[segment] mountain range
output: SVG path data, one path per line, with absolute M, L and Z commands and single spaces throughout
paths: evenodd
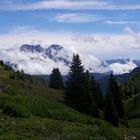
M 25 73 L 32 74 L 38 74 L 36 75 L 43 74 L 50 74 L 50 73 L 54 67 L 55 69 L 57 66 L 60 70 L 62 74 L 66 74 L 68 72 L 68 68 L 71 62 L 73 54 L 76 53 L 58 44 L 53 44 L 47 47 L 42 47 L 40 44 L 36 45 L 24 44 L 19 47 L 6 49 L 1 49 L 0 52 L 0 59 L 4 61 L 8 65 L 12 66 L 13 69 L 17 70 L 21 70 L 23 69 Z M 131 72 L 134 68 L 139 67 L 140 67 L 140 60 L 122 59 L 102 60 L 101 60 L 96 57 L 92 55 L 85 55 L 79 54 L 85 67 L 85 69 L 87 69 L 92 73 L 104 73 L 108 74 L 109 73 L 120 74 L 127 73 Z

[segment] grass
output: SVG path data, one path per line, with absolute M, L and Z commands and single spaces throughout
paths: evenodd
M 8 77 L 10 73 L 11 72 L 7 70 L 6 71 L 4 67 L 0 65 L 0 75 L 1 79 L 3 79 L 8 78 Z
M 138 119 L 134 119 L 128 120 L 129 127 L 132 128 L 140 128 L 140 118 L 136 118 Z
M 45 139 L 52 140 L 69 140 L 73 139 L 75 140 L 79 139 L 84 140 L 89 140 L 89 139 L 93 140 L 104 139 L 114 140 L 118 140 L 120 139 L 115 130 L 109 125 L 105 124 L 99 125 L 89 125 L 82 123 L 72 123 L 72 122 L 56 120 L 48 118 L 33 117 L 28 119 L 23 119 L 13 118 L 1 115 L 0 120 L 0 139 L 9 140 L 16 140 L 20 139 L 20 140 L 24 139 L 28 140 L 47 140 Z
M 47 84 L 39 83 L 31 83 L 27 80 L 23 81 L 9 79 L 10 72 L 6 70 L 0 66 L 0 79 L 4 81 L 5 85 L 5 93 L 0 93 L 0 140 L 47 140 L 79 140 L 77 139 L 84 140 L 122 140 L 124 135 L 136 135 L 139 139 L 139 129 L 137 128 L 130 129 L 122 128 L 115 128 L 110 124 L 100 119 L 93 118 L 93 117 L 82 114 L 67 106 L 63 103 L 63 99 L 64 95 L 62 90 L 56 90 L 48 88 Z M 134 120 L 133 123 L 129 122 L 130 125 L 134 124 Z M 26 113 L 31 115 L 27 116 L 26 117 Z
M 77 111 L 73 110 L 72 108 L 68 107 L 65 105 L 61 103 L 47 100 L 48 99 L 44 99 L 40 97 L 39 97 L 15 96 L 14 96 L 5 95 L 0 97 L 0 102 L 4 104 L 8 102 L 14 104 L 14 106 L 21 106 L 25 108 L 25 109 L 30 111 L 33 116 L 52 118 L 53 119 L 66 121 L 73 122 L 88 124 L 99 125 L 103 124 L 102 123 L 102 121 L 98 119 L 93 118 L 93 117 L 82 114 Z
M 31 84 L 27 82 L 15 80 L 14 81 L 9 79 L 10 80 L 6 80 L 5 82 L 7 86 L 8 85 L 6 90 L 8 91 L 5 91 L 9 93 L 8 94 L 17 95 L 32 96 L 40 96 L 44 98 L 46 98 L 50 100 L 63 101 L 63 92 L 61 90 L 57 90 L 48 88 L 47 84 L 45 85 L 37 84 L 39 85 L 33 84 Z

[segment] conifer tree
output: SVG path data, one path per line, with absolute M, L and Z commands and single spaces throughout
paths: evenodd
M 99 115 L 98 111 L 96 107 L 93 103 L 94 103 L 90 92 L 89 76 L 87 72 L 86 75 L 84 71 L 84 66 L 83 66 L 79 56 L 78 54 L 76 55 L 74 55 L 73 58 L 68 75 L 66 85 L 66 90 L 65 88 L 66 94 L 66 102 L 67 104 L 81 112 L 88 114 L 90 114 L 96 117 L 100 116 Z
M 119 118 L 123 119 L 124 115 L 124 111 L 123 104 L 120 93 L 120 89 L 113 75 L 112 73 L 109 80 L 110 90 L 111 91 L 114 103 L 117 110 L 118 116 Z
M 10 73 L 9 75 L 9 79 L 14 79 L 13 74 L 14 73 Z
M 20 73 L 20 78 L 21 80 L 25 80 L 25 74 L 23 70 L 23 68 Z
M 84 97 L 85 109 L 86 109 L 85 112 L 87 109 L 87 114 L 90 114 L 94 116 L 95 117 L 99 117 L 99 113 L 98 109 L 94 96 L 92 96 L 91 87 L 91 82 L 90 84 L 91 81 L 89 72 L 88 69 L 85 73 L 85 99 Z
M 113 99 L 112 94 L 110 90 L 110 88 L 107 94 L 106 94 L 104 106 L 104 118 L 106 121 L 111 122 L 114 126 L 118 126 L 119 119 L 117 113 L 115 105 Z
M 59 89 L 63 89 L 64 87 L 63 80 L 61 74 L 62 73 L 60 73 L 58 68 L 54 68 L 52 71 L 51 76 L 50 74 L 49 86 L 50 88 Z
M 19 80 L 20 78 L 20 71 L 19 70 L 15 72 L 17 73 L 14 75 L 16 75 L 16 79 Z
M 0 60 L 0 65 L 3 66 L 4 66 L 4 61 Z
M 91 92 L 94 99 L 98 107 L 98 108 L 103 109 L 103 103 L 104 103 L 102 94 L 99 84 L 95 81 L 94 76 L 92 76 L 90 81 L 91 87 Z
M 84 68 L 81 61 L 79 57 L 79 55 L 74 55 L 73 58 L 67 78 L 66 85 L 66 103 L 72 107 L 78 110 L 82 109 L 81 108 L 81 104 L 82 100 L 81 99 L 81 95 L 83 91 L 83 86 L 84 82 L 83 84 L 84 78 Z

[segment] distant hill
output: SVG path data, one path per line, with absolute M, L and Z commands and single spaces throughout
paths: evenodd
M 105 94 L 107 89 L 109 76 L 110 76 L 111 72 L 107 72 L 109 73 L 91 73 L 91 75 L 93 75 L 95 79 L 100 85 L 101 89 L 103 93 L 104 94 Z M 119 85 L 121 86 L 129 79 L 134 75 L 139 72 L 140 72 L 140 68 L 138 67 L 133 70 L 131 71 L 133 72 L 117 75 L 115 75 L 115 77 Z M 49 75 L 34 75 L 34 76 L 43 78 L 44 80 L 49 81 Z M 67 78 L 66 77 L 68 76 L 64 75 L 62 76 L 64 81 L 66 81 Z
M 103 93 L 104 95 L 106 91 L 108 86 L 108 80 L 110 76 L 111 73 L 102 73 L 104 74 L 96 73 L 92 73 L 97 81 L 99 83 Z M 132 79 L 130 78 L 134 76 L 138 73 L 140 73 L 140 68 L 138 67 L 134 69 L 129 73 L 121 74 L 119 75 L 115 75 L 115 77 L 117 81 L 120 86 L 124 85 L 129 79 Z

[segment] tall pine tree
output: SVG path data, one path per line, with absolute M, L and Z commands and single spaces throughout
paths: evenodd
M 66 102 L 67 104 L 81 112 L 88 114 L 90 114 L 96 117 L 100 116 L 99 115 L 99 113 L 94 103 L 90 92 L 89 79 L 88 73 L 85 74 L 84 70 L 84 66 L 83 66 L 78 54 L 76 55 L 74 55 L 73 58 L 68 75 L 66 85 Z
M 104 102 L 101 90 L 99 84 L 95 81 L 94 76 L 92 76 L 90 81 L 91 87 L 91 92 L 94 99 L 98 107 L 98 108 L 103 109 L 103 104 Z
M 51 76 L 50 74 L 49 86 L 50 88 L 59 89 L 63 89 L 64 87 L 63 80 L 61 74 L 62 73 L 60 73 L 58 68 L 54 68 L 52 71 Z
M 106 94 L 104 106 L 104 119 L 109 122 L 111 122 L 114 126 L 118 126 L 119 119 L 118 116 L 115 105 L 113 99 L 112 94 L 110 90 L 111 89 L 109 89 L 107 94 Z
M 119 118 L 123 119 L 124 117 L 124 111 L 123 104 L 120 93 L 120 89 L 117 83 L 117 82 L 114 77 L 112 73 L 109 80 L 110 88 L 110 90 L 112 94 L 113 99 L 115 106 L 116 107 Z
M 95 117 L 99 117 L 98 104 L 97 106 L 96 100 L 92 94 L 91 87 L 91 80 L 90 75 L 88 69 L 85 73 L 85 93 L 88 93 L 84 95 L 86 96 L 85 97 L 84 100 L 85 98 L 84 104 L 85 102 L 85 108 L 86 106 L 87 110 L 90 110 L 88 111 L 92 113 L 88 113 Z

